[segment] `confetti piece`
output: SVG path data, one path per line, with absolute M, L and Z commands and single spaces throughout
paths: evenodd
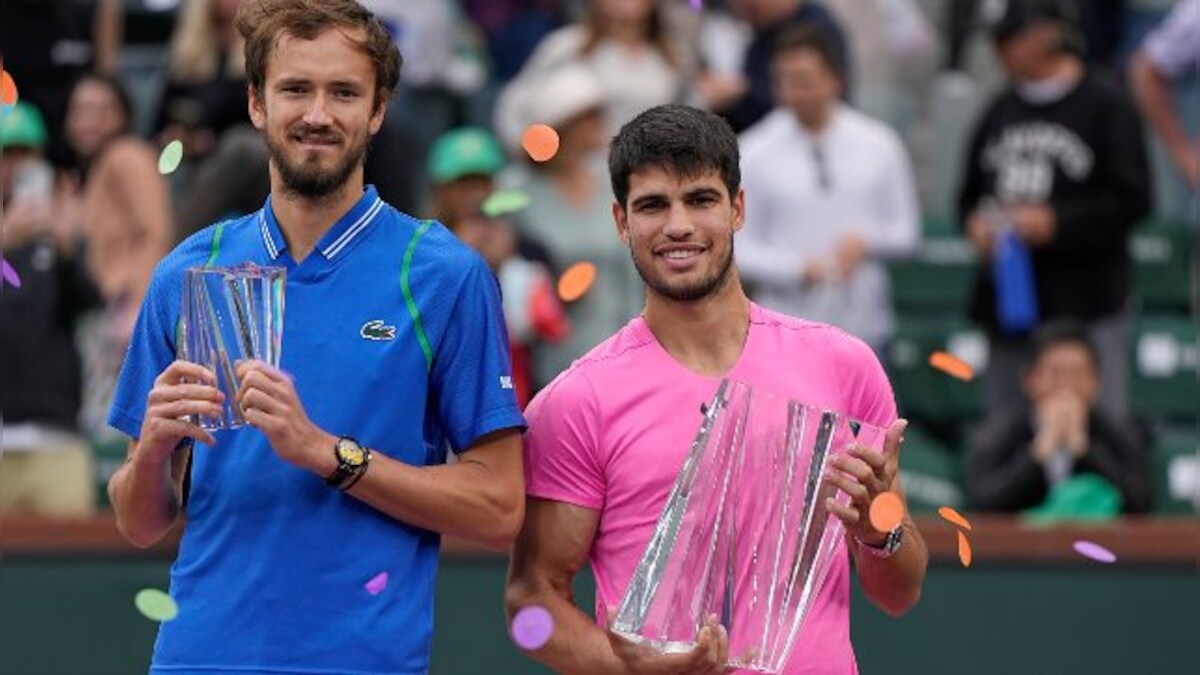
M 972 560 L 972 552 L 966 535 L 962 532 L 958 530 L 958 551 L 960 560 L 964 568 L 968 568 L 971 564 Z
M 160 174 L 165 175 L 169 174 L 175 171 L 181 162 L 183 155 L 183 146 L 180 140 L 173 140 L 164 147 L 160 155 L 158 162 L 158 170 Z
M 137 608 L 145 617 L 153 621 L 166 622 L 175 618 L 178 614 L 178 608 L 174 600 L 166 593 L 157 589 L 147 588 L 138 592 L 134 601 Z
M 1074 548 L 1076 552 L 1083 556 L 1101 563 L 1110 564 L 1116 561 L 1117 557 L 1113 552 L 1100 545 L 1090 541 L 1082 540 L 1074 542 Z
M 558 133 L 554 128 L 543 124 L 535 124 L 527 128 L 522 137 L 522 147 L 535 162 L 544 162 L 550 160 L 558 151 L 560 142 Z
M 929 356 L 929 364 L 934 368 L 963 381 L 969 381 L 973 379 L 974 375 L 973 368 L 964 361 L 950 354 L 943 351 L 936 351 Z
M 948 506 L 944 506 L 938 509 L 939 516 L 955 525 L 970 531 L 972 528 L 968 520 L 954 509 Z
M 554 631 L 554 622 L 553 617 L 547 609 L 538 605 L 531 605 L 520 610 L 514 618 L 510 627 L 511 637 L 518 646 L 525 650 L 532 651 L 539 649 L 548 642 Z
M 15 105 L 19 98 L 17 87 L 11 75 L 6 71 L 0 71 L 0 103 L 6 106 L 11 106 Z
M 557 288 L 560 299 L 564 302 L 575 302 L 585 295 L 592 285 L 596 276 L 596 266 L 587 261 L 574 264 L 564 272 L 559 279 Z
M 385 571 L 376 575 L 365 584 L 364 587 L 369 594 L 373 596 L 378 595 L 387 587 L 389 574 Z
M 691 8 L 698 11 L 703 9 L 703 0 L 690 0 Z
M 528 206 L 531 201 L 528 195 L 518 190 L 500 190 L 491 194 L 481 205 L 481 210 L 484 215 L 491 218 L 498 217 L 522 210 Z
M 882 492 L 871 503 L 869 511 L 869 518 L 872 525 L 878 532 L 890 532 L 899 526 L 904 514 L 903 500 L 894 492 Z
M 2 274 L 3 281 L 16 288 L 21 288 L 21 281 L 16 271 L 7 260 L 0 259 L 0 274 Z M 2 287 L 3 283 L 0 283 L 0 287 Z

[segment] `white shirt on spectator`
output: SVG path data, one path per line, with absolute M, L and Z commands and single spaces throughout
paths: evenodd
M 1146 54 L 1162 74 L 1171 79 L 1177 79 L 1200 67 L 1200 0 L 1181 0 L 1167 17 L 1146 39 L 1144 46 Z
M 778 108 L 740 137 L 743 181 L 746 193 L 746 223 L 736 242 L 738 268 L 745 279 L 753 284 L 755 300 L 766 307 L 801 318 L 830 323 L 860 337 L 879 350 L 892 335 L 895 322 L 891 304 L 890 280 L 883 260 L 911 255 L 919 238 L 919 209 L 910 163 L 898 135 L 888 127 L 844 105 L 839 105 L 825 130 L 815 137 L 790 110 Z M 813 260 L 834 267 L 837 243 L 852 233 L 866 241 L 868 256 L 847 280 L 802 285 L 802 270 Z

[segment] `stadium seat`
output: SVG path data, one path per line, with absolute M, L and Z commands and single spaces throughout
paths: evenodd
M 1197 332 L 1195 324 L 1186 316 L 1150 316 L 1138 318 L 1131 346 L 1131 400 L 1134 411 L 1151 419 L 1190 422 L 1197 420 L 1197 409 L 1200 404 L 1200 388 L 1197 381 Z
M 1200 479 L 1200 461 L 1197 456 L 1197 438 L 1195 429 L 1185 427 L 1161 432 L 1153 450 L 1154 506 L 1156 512 L 1167 513 L 1185 513 L 1194 511 L 1193 501 L 1197 494 L 1197 483 Z
M 928 357 L 934 351 L 943 350 L 961 358 L 978 371 L 986 363 L 986 340 L 982 333 L 954 313 L 948 313 L 941 318 L 929 318 L 903 315 L 898 318 L 897 332 L 887 351 L 887 359 L 900 413 L 905 417 L 937 423 L 956 422 L 976 419 L 980 412 L 980 394 L 978 381 L 964 382 L 932 368 L 928 363 Z
M 911 259 L 894 261 L 890 266 L 894 306 L 899 313 L 932 313 L 941 316 L 951 315 L 960 316 L 965 314 L 977 267 L 975 256 L 968 242 L 956 233 L 948 230 L 946 221 L 930 220 L 918 249 Z
M 1153 311 L 1187 311 L 1189 304 L 1189 280 L 1188 235 L 1186 224 L 1160 218 L 1147 221 L 1134 231 L 1130 246 L 1130 252 L 1134 262 L 1134 289 L 1143 309 Z
M 913 425 L 904 431 L 905 440 L 900 453 L 900 472 L 909 510 L 913 512 L 933 512 L 942 506 L 961 507 L 965 504 L 963 462 L 962 455 L 949 450 L 923 431 L 919 425 Z

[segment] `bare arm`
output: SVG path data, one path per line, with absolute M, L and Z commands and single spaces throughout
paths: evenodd
M 1176 109 L 1171 82 L 1154 64 L 1144 52 L 1138 52 L 1131 61 L 1130 74 L 1134 90 L 1143 112 L 1163 142 L 1171 157 L 1193 187 L 1197 187 L 1197 147 L 1188 137 Z
M 553 618 L 554 631 L 546 645 L 528 654 L 558 673 L 570 675 L 620 675 L 636 673 L 640 675 L 714 675 L 722 672 L 727 658 L 728 640 L 723 628 L 706 626 L 699 631 L 697 648 L 685 654 L 662 655 L 648 648 L 631 643 L 599 627 L 576 606 L 572 594 L 572 581 L 587 559 L 598 529 L 600 515 L 597 511 L 565 503 L 530 497 L 527 501 L 525 522 L 512 553 L 505 597 L 509 621 L 524 607 L 539 605 L 549 611 Z
M 95 47 L 95 70 L 106 75 L 114 75 L 118 65 L 118 55 L 123 39 L 124 9 L 121 0 L 100 0 L 94 20 L 93 40 Z
M 130 442 L 127 461 L 109 480 L 108 493 L 116 515 L 118 528 L 131 543 L 142 548 L 154 545 L 175 523 L 181 509 L 183 481 L 190 449 L 180 449 L 181 442 L 188 438 L 214 445 L 215 440 L 209 433 L 179 418 L 196 414 L 220 415 L 221 393 L 213 386 L 214 378 L 210 372 L 194 364 L 177 361 L 159 375 L 148 397 L 146 413 L 138 440 Z
M 901 547 L 889 558 L 880 558 L 866 550 L 851 537 L 847 537 L 847 542 L 854 560 L 859 580 L 867 597 L 878 607 L 893 617 L 901 616 L 915 606 L 919 600 L 928 562 L 928 552 L 925 542 L 906 509 L 901 525 L 904 531 Z M 893 481 L 891 490 L 905 499 L 898 473 Z
M 350 494 L 392 517 L 414 526 L 474 541 L 499 550 L 507 549 L 516 537 L 522 521 L 524 489 L 521 436 L 517 429 L 504 429 L 482 437 L 454 463 L 423 467 L 417 467 L 377 454 L 373 455 L 368 473 L 349 490 Z M 330 436 L 324 450 L 330 461 L 322 478 L 337 468 L 333 458 L 334 437 Z

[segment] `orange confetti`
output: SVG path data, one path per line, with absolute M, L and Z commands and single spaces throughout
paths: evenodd
M 557 131 L 548 125 L 536 124 L 527 128 L 522 137 L 522 146 L 531 158 L 537 162 L 545 162 L 554 157 L 558 150 L 560 141 Z
M 973 379 L 974 375 L 973 368 L 964 361 L 950 354 L 943 351 L 936 351 L 929 356 L 929 364 L 934 368 L 963 381 L 969 381 Z
M 938 509 L 939 516 L 953 524 L 970 531 L 972 528 L 968 520 L 953 508 L 944 506 Z
M 971 566 L 972 556 L 972 552 L 967 537 L 963 532 L 959 531 L 958 534 L 958 551 L 961 563 L 965 568 Z
M 18 93 L 16 85 L 11 75 L 6 71 L 0 71 L 0 103 L 10 106 L 15 105 L 18 99 Z
M 869 513 L 870 522 L 875 529 L 880 532 L 890 532 L 898 526 L 903 518 L 904 512 L 903 502 L 897 494 L 889 491 L 879 494 L 871 503 Z
M 592 285 L 595 279 L 597 271 L 595 265 L 587 261 L 577 263 L 566 270 L 561 276 L 558 283 L 558 295 L 563 302 L 573 302 L 585 295 Z

